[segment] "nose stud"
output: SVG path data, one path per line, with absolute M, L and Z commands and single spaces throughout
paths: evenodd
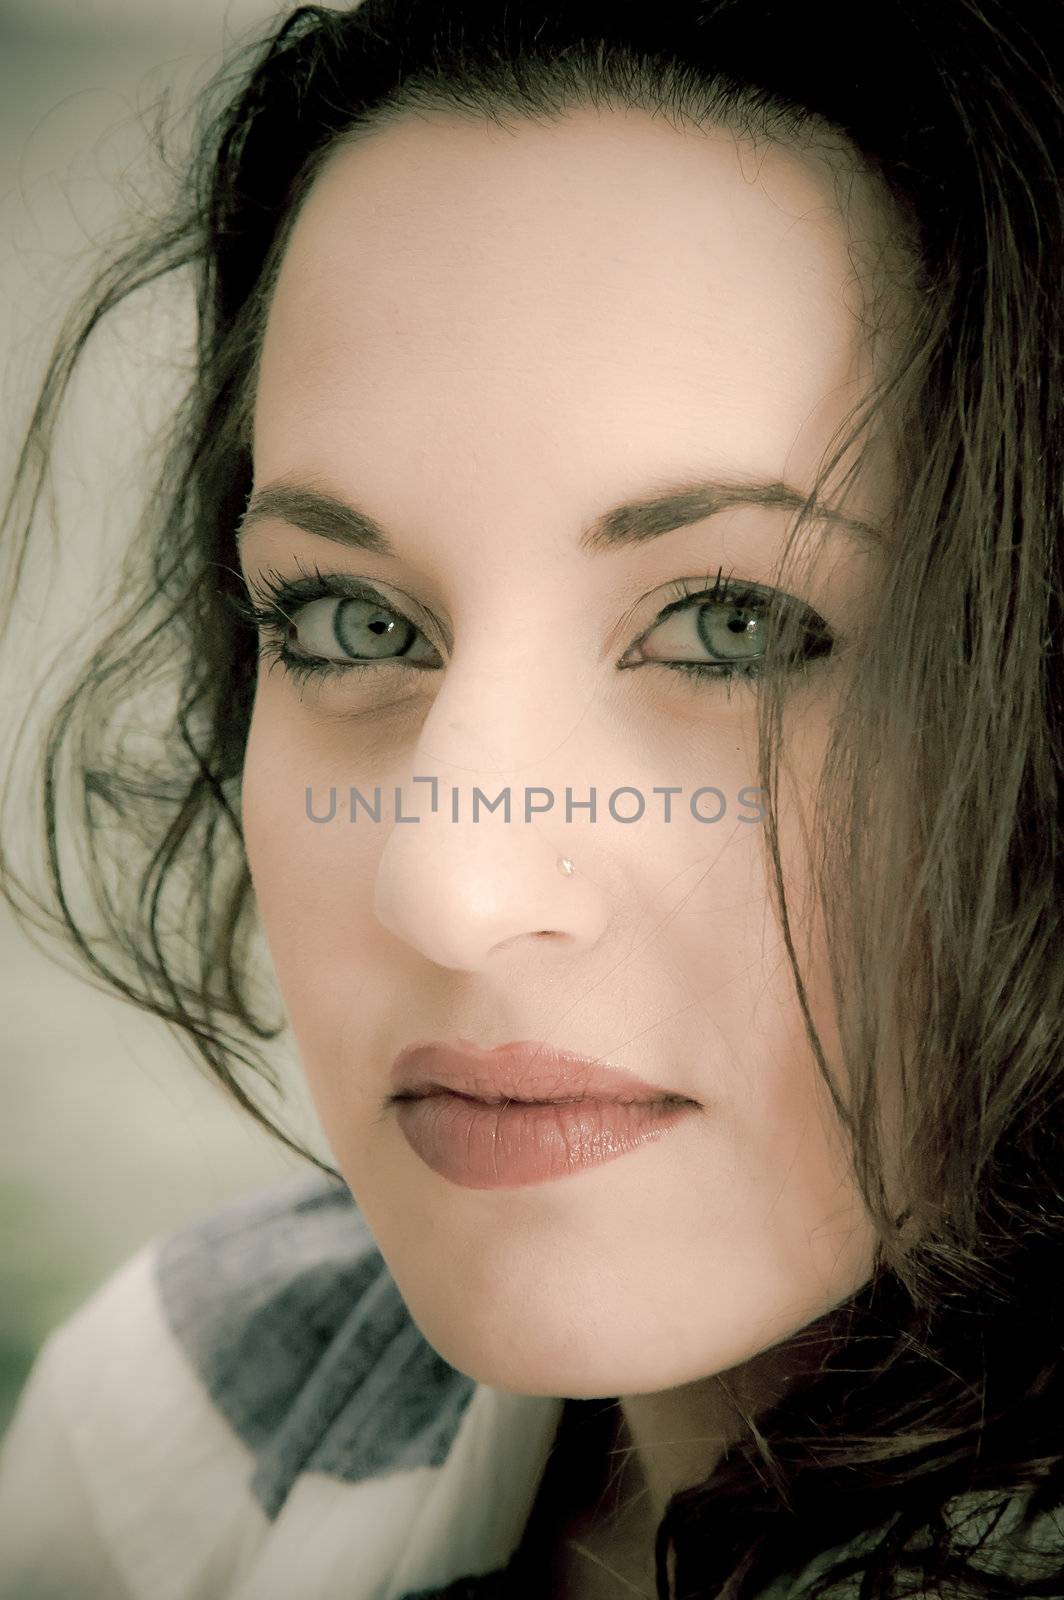
M 557 865 L 559 870 L 565 875 L 572 875 L 576 869 L 572 860 L 567 857 L 558 858 Z

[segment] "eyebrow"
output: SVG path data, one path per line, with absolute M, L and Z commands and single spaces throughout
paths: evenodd
M 707 519 L 733 507 L 746 505 L 804 511 L 815 520 L 837 526 L 863 548 L 880 548 L 885 540 L 882 531 L 782 482 L 750 479 L 710 479 L 674 485 L 650 496 L 617 505 L 597 517 L 582 533 L 578 546 L 588 554 L 625 549 Z M 267 520 L 280 520 L 306 532 L 349 547 L 386 556 L 398 554 L 383 526 L 349 501 L 307 483 L 283 479 L 254 491 L 237 528 L 238 545 L 255 525 Z

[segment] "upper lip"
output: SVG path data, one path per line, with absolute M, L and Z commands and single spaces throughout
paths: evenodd
M 415 1042 L 400 1050 L 393 1064 L 391 1078 L 395 1097 L 407 1098 L 449 1091 L 490 1103 L 513 1101 L 539 1103 L 596 1099 L 619 1102 L 639 1102 L 689 1099 L 666 1089 L 646 1082 L 600 1060 L 563 1051 L 536 1041 L 515 1041 L 487 1049 L 463 1040 Z

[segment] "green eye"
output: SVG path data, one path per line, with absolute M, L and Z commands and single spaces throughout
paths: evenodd
M 751 677 L 759 674 L 782 604 L 794 606 L 804 613 L 800 659 L 795 666 L 832 653 L 834 642 L 825 622 L 813 610 L 797 601 L 786 601 L 776 592 L 760 586 L 720 579 L 709 589 L 691 589 L 663 609 L 654 625 L 638 641 L 639 656 L 623 665 L 658 664 L 708 679 Z

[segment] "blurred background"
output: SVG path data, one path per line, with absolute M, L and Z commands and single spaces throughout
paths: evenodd
M 72 956 L 55 959 L 35 948 L 0 898 L 0 1432 L 44 1336 L 142 1243 L 233 1196 L 310 1167 L 268 1135 L 198 1072 L 162 1023 L 77 978 Z M 140 214 L 167 178 L 152 154 L 152 119 L 165 94 L 167 122 L 173 125 L 228 52 L 294 6 L 257 0 L 0 0 L 0 495 L 1 501 L 42 368 L 60 321 L 116 227 Z M 95 335 L 66 420 L 57 495 L 60 556 L 53 571 L 44 545 L 16 621 L 0 644 L 0 721 L 7 732 L 35 707 L 31 670 L 61 637 L 73 641 L 99 619 L 91 614 L 93 584 L 121 550 L 146 474 L 140 455 L 152 420 L 163 416 L 181 375 L 174 368 L 190 327 L 179 295 L 164 292 Z M 289 1129 L 329 1160 L 291 1052 L 282 1040 L 275 1049 L 286 1092 L 284 1119 Z M 28 805 L 18 824 L 36 825 Z

